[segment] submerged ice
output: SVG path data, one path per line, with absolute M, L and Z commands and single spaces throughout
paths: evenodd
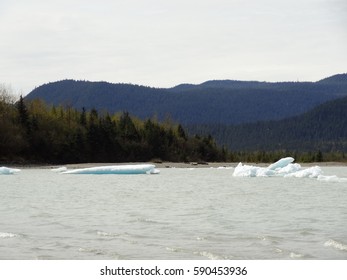
M 286 157 L 281 159 L 274 163 L 266 167 L 261 167 L 250 165 L 245 165 L 240 162 L 234 170 L 233 175 L 235 177 L 271 177 L 275 176 L 280 177 L 311 178 L 315 178 L 321 181 L 338 182 L 347 181 L 347 178 L 339 178 L 335 175 L 331 176 L 324 176 L 322 170 L 319 166 L 315 166 L 303 169 L 300 164 L 294 163 L 294 158 L 290 157 Z

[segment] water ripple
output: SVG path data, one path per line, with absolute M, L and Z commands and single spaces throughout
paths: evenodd
M 339 250 L 343 251 L 347 251 L 347 245 L 336 241 L 332 239 L 330 239 L 324 243 L 324 246 L 327 247 L 332 247 Z

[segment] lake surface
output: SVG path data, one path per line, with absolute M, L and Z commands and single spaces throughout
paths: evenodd
M 78 175 L 58 174 L 46 169 L 23 169 L 18 175 L 0 175 L 0 259 L 347 259 L 347 182 L 326 182 L 305 178 L 236 178 L 232 176 L 233 170 L 205 168 L 187 169 L 161 169 L 160 175 Z M 324 174 L 347 177 L 347 167 L 323 167 Z

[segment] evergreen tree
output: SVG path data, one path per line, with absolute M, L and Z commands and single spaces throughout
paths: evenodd
M 80 117 L 80 124 L 84 127 L 88 126 L 87 125 L 87 122 L 86 111 L 85 107 L 83 107 L 82 110 Z
M 28 129 L 29 123 L 29 116 L 27 108 L 23 98 L 21 94 L 20 97 L 20 98 L 16 105 L 18 112 L 19 122 L 24 128 Z
M 187 136 L 185 131 L 182 126 L 183 125 L 178 125 L 177 129 L 178 135 L 179 137 L 185 140 L 187 140 Z

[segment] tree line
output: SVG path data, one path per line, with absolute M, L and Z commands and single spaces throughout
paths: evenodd
M 168 122 L 160 123 L 154 119 L 147 119 L 143 121 L 131 116 L 128 112 L 124 112 L 112 115 L 106 112 L 99 112 L 95 109 L 89 110 L 77 110 L 70 107 L 56 106 L 47 106 L 42 100 L 24 101 L 21 96 L 16 102 L 3 92 L 0 98 L 0 161 L 4 162 L 61 163 L 104 162 L 126 162 L 131 161 L 140 162 L 158 160 L 179 162 L 204 161 L 227 161 L 228 157 L 227 151 L 218 147 L 211 136 L 201 137 L 197 135 L 190 137 L 181 125 Z
M 299 148 L 304 142 L 302 138 L 293 149 L 288 148 L 284 142 L 277 139 L 273 142 L 273 136 L 259 124 L 244 130 L 226 129 L 216 126 L 214 128 L 201 126 L 193 128 L 174 123 L 169 120 L 160 123 L 155 117 L 141 120 L 126 112 L 111 114 L 105 111 L 100 112 L 95 109 L 87 110 L 83 108 L 78 110 L 69 106 L 56 106 L 48 105 L 40 99 L 28 101 L 21 97 L 17 101 L 6 88 L 0 85 L 0 162 L 13 163 L 51 163 L 114 162 L 123 162 L 132 161 L 136 162 L 155 161 L 194 162 L 240 162 L 273 162 L 283 157 L 292 156 L 299 162 L 328 161 L 346 161 L 345 149 L 337 149 L 336 142 L 332 142 L 335 148 L 327 150 L 321 145 L 309 148 Z M 237 148 L 221 144 L 222 137 L 231 137 L 234 143 L 246 146 Z M 345 117 L 345 110 L 338 111 L 336 107 L 330 105 L 329 110 Z M 255 131 L 262 131 L 268 135 L 264 139 L 258 135 L 251 137 Z M 330 129 L 333 125 L 341 125 L 341 121 L 328 119 Z M 301 125 L 305 125 L 304 131 L 308 132 L 311 126 L 300 120 Z M 246 149 L 248 141 L 252 141 L 253 149 Z M 324 131 L 323 135 L 333 135 L 332 131 Z M 256 146 L 256 144 L 266 143 L 271 146 Z M 338 131 L 347 131 L 339 127 Z M 285 139 L 283 130 L 281 139 Z M 274 142 L 282 144 L 276 147 Z M 287 127 L 282 124 L 276 127 Z M 340 106 L 345 103 L 339 101 Z M 326 143 L 320 139 L 320 143 Z M 331 118 L 335 117 L 330 113 Z
M 239 157 L 249 157 L 264 161 L 268 160 L 269 155 L 278 153 L 287 154 L 291 154 L 298 160 L 307 162 L 314 161 L 347 161 L 347 97 L 343 97 L 323 104 L 303 114 L 298 116 L 277 121 L 268 121 L 235 125 L 225 125 L 221 124 L 209 125 L 193 125 L 185 127 L 189 133 L 196 133 L 203 135 L 210 133 L 219 145 L 225 145 L 229 150 L 233 151 L 232 155 L 242 155 Z

